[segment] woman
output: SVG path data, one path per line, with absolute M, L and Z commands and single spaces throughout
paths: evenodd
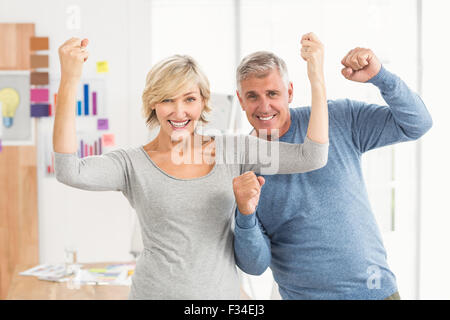
M 122 192 L 136 211 L 141 226 L 144 249 L 139 259 L 133 276 L 130 299 L 238 299 L 240 294 L 238 277 L 234 259 L 232 223 L 236 206 L 232 186 L 232 179 L 247 171 L 261 172 L 265 168 L 261 160 L 252 161 L 251 151 L 258 147 L 274 150 L 279 146 L 279 154 L 271 154 L 272 162 L 278 161 L 278 168 L 274 173 L 297 173 L 318 169 L 326 164 L 329 143 L 314 143 L 314 136 L 328 139 L 327 114 L 310 126 L 312 134 L 300 145 L 272 142 L 248 136 L 202 136 L 195 131 L 197 122 L 206 122 L 205 115 L 210 109 L 208 104 L 210 95 L 208 80 L 193 59 L 187 56 L 173 56 L 158 63 L 149 71 L 143 95 L 143 113 L 149 126 L 160 125 L 159 135 L 146 145 L 132 148 L 118 149 L 100 156 L 94 156 L 78 159 L 76 155 L 77 147 L 75 129 L 75 95 L 82 71 L 83 62 L 88 58 L 87 45 L 89 40 L 72 38 L 59 48 L 61 67 L 61 80 L 55 117 L 53 141 L 55 156 L 55 170 L 57 180 L 71 186 L 87 190 L 114 190 Z M 324 96 L 319 105 L 316 101 L 312 108 L 322 108 L 326 101 Z

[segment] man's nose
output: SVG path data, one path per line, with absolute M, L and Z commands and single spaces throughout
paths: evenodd
M 258 111 L 265 113 L 270 112 L 271 108 L 269 99 L 268 99 L 264 97 L 260 100 L 260 104 L 258 108 Z

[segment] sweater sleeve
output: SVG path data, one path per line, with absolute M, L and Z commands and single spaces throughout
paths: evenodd
M 256 216 L 256 212 L 250 215 L 244 215 L 236 208 L 236 222 L 234 232 L 234 249 L 236 264 L 245 273 L 253 275 L 261 275 L 270 266 L 271 260 L 271 249 L 270 240 L 264 228 Z
M 55 173 L 57 181 L 76 188 L 92 191 L 119 191 L 126 192 L 127 186 L 126 161 L 121 150 L 114 150 L 103 155 L 89 156 L 81 159 L 77 157 L 76 153 L 70 153 L 68 154 L 55 152 Z
M 226 137 L 227 142 L 225 143 L 226 147 L 225 156 L 230 160 L 226 154 L 233 153 L 234 149 L 237 154 L 230 154 L 238 160 L 240 165 L 240 173 L 248 171 L 253 171 L 257 174 L 271 175 L 276 174 L 286 174 L 301 173 L 315 170 L 325 166 L 328 159 L 328 142 L 323 144 L 315 142 L 306 137 L 303 144 L 295 144 L 277 141 L 269 141 L 252 136 L 246 135 L 240 135 Z
M 387 105 L 383 106 L 350 100 L 346 100 L 351 110 L 352 136 L 353 141 L 357 149 L 362 153 L 372 149 L 400 142 L 418 139 L 432 127 L 432 119 L 421 98 L 409 88 L 403 80 L 388 71 L 382 66 L 379 73 L 374 77 L 368 81 L 378 87 Z

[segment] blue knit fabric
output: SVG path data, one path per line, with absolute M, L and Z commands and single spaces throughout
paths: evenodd
M 383 106 L 345 99 L 328 101 L 330 142 L 328 163 L 325 167 L 308 173 L 285 175 L 266 176 L 256 213 L 246 216 L 237 211 L 234 244 L 237 264 L 244 272 L 255 275 L 261 274 L 270 266 L 283 299 L 384 299 L 397 291 L 396 278 L 389 268 L 386 253 L 379 229 L 370 206 L 361 168 L 361 155 L 368 150 L 400 142 L 418 139 L 432 127 L 432 120 L 421 98 L 407 87 L 400 78 L 382 67 L 379 73 L 369 81 L 379 89 L 387 105 Z M 290 109 L 292 123 L 287 133 L 279 139 L 284 142 L 301 143 L 305 138 L 310 112 L 310 107 Z

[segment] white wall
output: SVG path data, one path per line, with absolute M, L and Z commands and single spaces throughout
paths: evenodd
M 284 59 L 288 66 L 290 77 L 294 85 L 294 99 L 290 107 L 296 107 L 310 105 L 311 97 L 305 62 L 300 57 L 300 40 L 302 35 L 311 31 L 316 33 L 325 46 L 325 71 L 328 99 L 348 98 L 372 103 L 385 104 L 377 88 L 367 84 L 360 84 L 346 80 L 340 73 L 342 66 L 340 62 L 348 51 L 356 47 L 370 47 L 380 59 L 386 68 L 400 76 L 413 90 L 417 90 L 417 35 L 416 2 L 409 0 L 396 1 L 374 0 L 348 0 L 344 1 L 322 0 L 306 0 L 302 1 L 288 0 L 242 0 L 241 45 L 242 56 L 257 50 L 267 50 L 272 51 Z M 407 299 L 416 298 L 417 266 L 416 220 L 417 204 L 409 199 L 414 199 L 417 185 L 416 141 L 397 145 L 393 148 L 396 157 L 392 158 L 392 147 L 387 147 L 372 151 L 363 156 L 363 169 L 373 210 L 381 230 L 388 257 L 388 263 L 396 275 L 401 296 Z M 271 286 L 268 282 L 272 277 L 269 269 L 263 277 L 250 277 L 255 288 L 260 288 L 257 296 L 263 300 L 271 296 Z M 395 173 L 395 227 L 392 231 L 391 201 L 392 169 Z M 401 14 L 402 19 L 400 24 L 398 18 Z
M 450 5 L 448 1 L 442 0 L 423 1 L 423 96 L 433 117 L 433 127 L 422 141 L 422 159 L 421 209 L 420 262 L 420 299 L 450 299 L 450 277 L 448 276 L 450 268 L 450 256 L 448 248 L 450 241 L 450 212 L 448 183 L 450 179 L 449 159 L 450 155 L 449 147 L 450 129 L 449 123 L 450 115 L 450 104 L 448 100 L 448 76 L 450 72 L 450 66 L 446 61 L 450 47 L 447 32 L 450 28 L 450 23 L 448 16 Z

